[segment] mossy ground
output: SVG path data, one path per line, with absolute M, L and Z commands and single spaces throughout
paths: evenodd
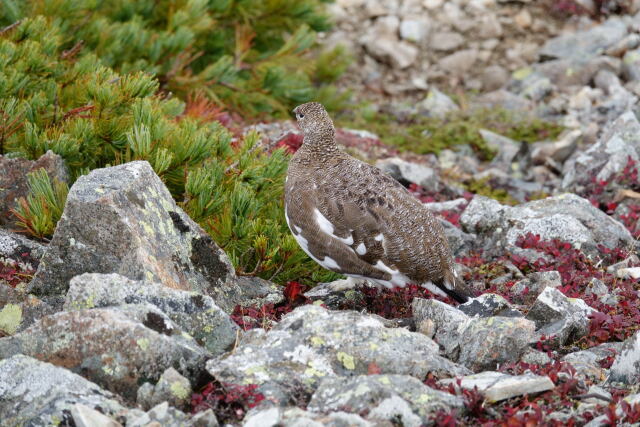
M 532 142 L 557 138 L 564 128 L 556 123 L 549 122 L 527 114 L 518 114 L 502 108 L 483 109 L 471 109 L 452 112 L 441 118 L 412 115 L 400 120 L 389 114 L 374 111 L 366 106 L 353 114 L 339 116 L 336 123 L 342 127 L 361 129 L 366 129 L 377 134 L 383 142 L 397 147 L 401 150 L 414 152 L 419 154 L 438 153 L 442 150 L 460 145 L 470 145 L 482 160 L 491 160 L 496 153 L 484 142 L 479 129 L 486 129 L 517 141 Z

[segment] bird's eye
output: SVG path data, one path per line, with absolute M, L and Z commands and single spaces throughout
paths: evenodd
M 298 119 L 300 119 L 304 118 L 304 114 L 300 113 L 298 113 Z

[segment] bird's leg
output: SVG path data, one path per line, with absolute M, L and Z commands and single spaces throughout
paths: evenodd
M 363 278 L 356 278 L 347 276 L 347 278 L 338 280 L 328 283 L 328 285 L 332 292 L 340 292 L 348 290 L 353 289 L 360 285 L 367 285 L 368 281 Z

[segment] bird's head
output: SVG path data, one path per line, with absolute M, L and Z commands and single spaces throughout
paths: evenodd
M 315 102 L 310 102 L 297 106 L 293 111 L 296 117 L 297 122 L 305 137 L 305 141 L 310 141 L 318 139 L 324 139 L 329 137 L 333 139 L 335 132 L 332 121 L 322 104 Z

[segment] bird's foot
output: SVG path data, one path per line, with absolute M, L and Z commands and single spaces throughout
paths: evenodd
M 347 279 L 342 279 L 331 282 L 327 284 L 329 288 L 332 292 L 343 292 L 349 290 L 354 289 L 359 286 L 368 284 L 368 281 L 366 279 L 350 277 L 345 278 Z

